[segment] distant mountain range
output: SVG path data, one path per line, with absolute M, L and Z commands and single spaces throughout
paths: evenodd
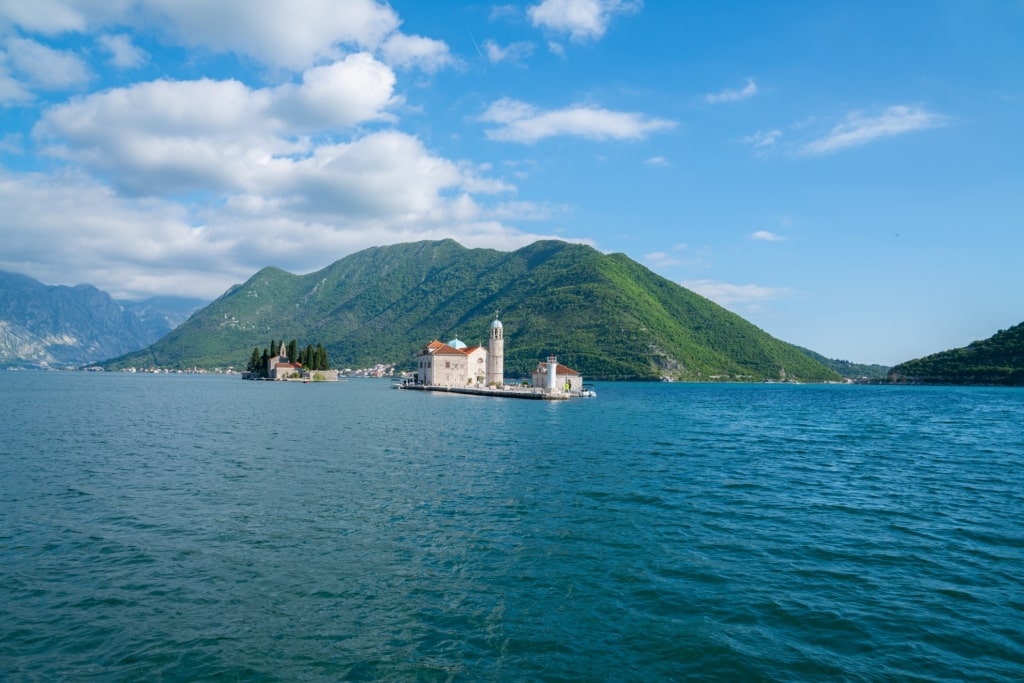
M 242 285 L 237 285 L 151 346 L 107 362 L 106 367 L 244 367 L 254 348 L 265 349 L 271 340 L 297 339 L 300 345 L 323 343 L 336 367 L 363 367 L 383 362 L 411 368 L 413 354 L 430 340 L 458 337 L 469 344 L 485 342 L 490 321 L 498 314 L 504 323 L 506 375 L 526 377 L 539 360 L 552 353 L 590 379 L 775 380 L 839 381 L 840 375 L 791 344 L 777 340 L 737 315 L 656 274 L 622 254 L 605 255 L 588 246 L 543 240 L 513 252 L 466 248 L 449 239 L 376 247 L 352 254 L 315 273 L 297 276 L 276 268 L 264 268 Z
M 652 272 L 621 254 L 604 255 L 589 247 L 545 240 L 513 252 L 465 248 L 450 239 L 380 247 L 353 254 L 315 273 L 299 276 L 267 267 L 205 307 L 202 300 L 177 298 L 118 301 L 91 285 L 48 286 L 26 276 L 0 271 L 0 367 L 57 368 L 99 364 L 112 370 L 131 366 L 172 368 L 244 366 L 254 347 L 263 350 L 271 339 L 325 345 L 335 366 L 362 367 L 382 362 L 410 368 L 413 353 L 429 340 L 459 337 L 469 343 L 484 343 L 491 318 L 499 313 L 506 330 L 506 368 L 509 376 L 522 376 L 550 352 L 591 379 L 776 380 L 826 381 L 846 378 L 899 383 L 1024 385 L 1024 322 L 988 339 L 888 368 L 829 359 L 813 351 L 779 341 L 738 316 Z
M 999 331 L 988 339 L 976 341 L 965 347 L 945 351 L 899 364 L 891 369 L 888 378 L 890 382 L 916 384 L 974 384 L 1024 386 L 1024 322 L 1008 329 Z
M 0 271 L 0 367 L 49 368 L 75 367 L 103 360 L 148 346 L 165 335 L 206 302 L 192 299 L 157 298 L 136 302 L 118 302 L 108 294 L 90 285 L 50 286 L 23 275 Z

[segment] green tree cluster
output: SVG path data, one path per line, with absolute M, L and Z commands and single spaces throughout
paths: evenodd
M 300 352 L 297 340 L 293 338 L 286 346 L 286 356 L 289 361 L 300 363 L 306 371 L 320 371 L 330 369 L 330 361 L 328 352 L 319 342 L 315 347 L 308 345 Z M 281 342 L 272 339 L 269 347 L 263 349 L 261 353 L 258 347 L 254 347 L 245 370 L 251 373 L 257 373 L 262 377 L 267 377 L 267 367 L 269 359 L 279 352 Z

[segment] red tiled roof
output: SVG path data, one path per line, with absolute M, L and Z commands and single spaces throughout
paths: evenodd
M 556 375 L 562 375 L 575 376 L 580 374 L 578 372 L 559 363 L 556 363 Z M 547 363 L 542 361 L 538 365 L 537 371 L 547 374 Z

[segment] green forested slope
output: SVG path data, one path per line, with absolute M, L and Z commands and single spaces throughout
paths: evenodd
M 815 360 L 836 371 L 845 378 L 857 380 L 869 380 L 873 381 L 884 380 L 890 370 L 889 366 L 874 364 L 861 364 L 839 359 L 830 359 L 820 354 L 800 346 L 800 350 Z
M 182 367 L 244 366 L 254 347 L 265 345 L 267 339 L 297 338 L 301 345 L 323 343 L 337 367 L 361 367 L 384 361 L 411 367 L 413 353 L 434 338 L 446 341 L 456 335 L 469 344 L 485 343 L 490 321 L 498 312 L 504 324 L 506 375 L 524 376 L 550 352 L 588 378 L 655 378 L 667 374 L 679 379 L 796 379 L 812 381 L 839 379 L 838 375 L 791 345 L 781 342 L 734 314 L 639 265 L 622 254 L 604 255 L 588 246 L 543 240 L 513 252 L 465 248 L 450 239 L 373 248 L 353 254 L 313 274 L 295 276 L 275 268 L 263 269 L 243 285 L 236 286 L 149 349 L 110 361 L 109 367 L 141 366 Z
M 966 347 L 949 350 L 897 365 L 890 371 L 889 380 L 898 383 L 943 384 L 982 384 L 1024 386 L 1024 322 L 1006 330 L 1001 330 L 988 339 L 974 342 Z

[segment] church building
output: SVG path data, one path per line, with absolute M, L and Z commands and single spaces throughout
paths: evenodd
M 287 356 L 287 352 L 286 345 L 282 342 L 277 356 L 273 356 L 267 359 L 266 375 L 268 379 L 275 380 L 285 379 L 302 373 L 302 364 L 297 362 L 292 362 Z
M 495 319 L 491 324 L 488 347 L 478 346 L 468 346 L 457 338 L 445 343 L 435 340 L 427 344 L 417 355 L 417 382 L 428 386 L 461 387 L 501 387 L 504 381 L 503 370 L 503 331 L 501 322 Z

